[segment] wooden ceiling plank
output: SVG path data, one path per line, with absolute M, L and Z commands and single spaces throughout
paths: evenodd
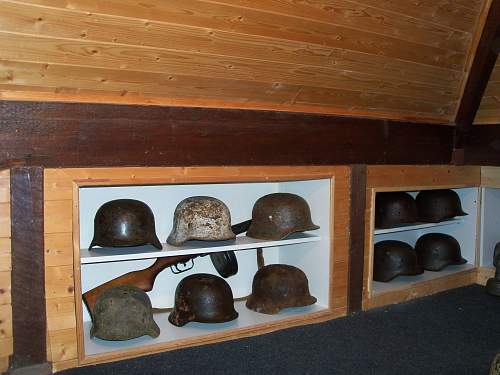
M 44 87 L 5 85 L 0 84 L 0 100 L 10 101 L 49 102 L 84 103 L 102 103 L 126 105 L 171 106 L 210 108 L 239 109 L 300 113 L 311 113 L 368 118 L 381 118 L 399 121 L 411 121 L 416 123 L 435 124 L 449 124 L 449 116 L 438 116 L 427 113 L 401 112 L 396 110 L 390 111 L 371 111 L 361 108 L 352 109 L 352 107 L 311 105 L 287 104 L 277 104 L 259 101 L 233 102 L 229 100 L 210 99 L 174 98 L 144 94 L 137 96 L 128 93 L 123 96 L 117 96 L 114 92 L 91 90 L 81 90 L 74 92 L 63 90 L 57 90 L 47 91 L 50 89 Z
M 389 57 L 458 70 L 462 68 L 465 60 L 464 53 L 433 47 L 359 30 L 292 17 L 278 15 L 246 8 L 240 8 L 194 0 L 171 0 L 167 1 L 149 0 L 149 3 L 139 3 L 129 0 L 120 0 L 118 5 L 116 0 L 97 2 L 89 0 L 83 0 L 77 4 L 71 2 L 71 7 L 77 9 L 117 15 L 138 17 L 146 19 L 159 20 L 174 20 L 179 24 L 230 31 L 240 33 L 265 36 L 316 44 L 374 54 L 383 54 Z M 61 6 L 60 0 L 25 0 L 31 3 L 44 4 L 55 2 Z
M 332 67 L 339 70 L 348 70 L 377 75 L 389 76 L 413 82 L 430 83 L 435 86 L 453 88 L 457 86 L 456 81 L 461 77 L 459 72 L 453 72 L 437 67 L 412 63 L 386 57 L 327 47 L 316 44 L 308 44 L 271 38 L 217 31 L 200 28 L 150 22 L 146 28 L 144 20 L 136 20 L 112 17 L 104 17 L 76 12 L 71 12 L 36 8 L 37 12 L 31 11 L 33 7 L 13 6 L 11 2 L 3 2 L 0 17 L 0 24 L 5 31 L 50 36 L 55 37 L 63 35 L 67 38 L 80 40 L 148 46 L 170 50 L 183 50 L 188 52 L 223 55 L 315 66 Z
M 380 95 L 352 89 L 336 89 L 332 88 L 320 90 L 314 87 L 293 85 L 284 83 L 265 83 L 226 79 L 220 79 L 183 75 L 173 75 L 158 73 L 135 72 L 131 71 L 124 72 L 118 70 L 30 63 L 8 62 L 0 62 L 0 72 L 1 76 L 10 78 L 1 82 L 6 80 L 10 86 L 16 85 L 23 86 L 25 82 L 41 87 L 52 87 L 71 92 L 78 92 L 78 89 L 104 90 L 134 94 L 150 94 L 163 95 L 171 97 L 229 98 L 244 100 L 267 100 L 277 103 L 290 102 L 299 90 L 306 92 L 321 92 L 316 98 L 337 98 L 337 104 L 354 105 L 360 106 L 369 98 L 372 108 L 377 102 L 380 108 L 390 108 L 390 103 L 397 103 L 397 106 L 392 108 L 400 110 L 418 108 L 420 112 L 425 112 L 424 108 L 432 108 L 427 112 L 436 113 L 440 115 L 446 112 L 440 108 L 440 104 L 454 102 L 449 99 L 440 103 L 406 98 L 399 95 Z M 314 104 L 336 104 L 331 101 L 317 102 Z M 421 104 L 412 104 L 417 102 Z
M 73 65 L 106 68 L 123 70 L 144 71 L 173 74 L 185 74 L 197 76 L 249 80 L 264 82 L 283 82 L 292 84 L 349 89 L 362 89 L 367 91 L 428 99 L 435 99 L 439 101 L 456 98 L 456 91 L 445 90 L 427 85 L 415 84 L 389 77 L 385 80 L 378 77 L 360 73 L 338 71 L 333 69 L 306 66 L 271 64 L 255 60 L 217 57 L 198 54 L 153 50 L 146 48 L 100 44 L 82 41 L 42 38 L 0 32 L 0 44 L 3 48 L 0 52 L 0 59 L 19 61 L 43 62 L 57 64 L 61 62 L 67 65 Z
M 490 76 L 494 68 L 498 56 L 493 52 L 492 47 L 494 40 L 500 36 L 500 0 L 493 0 L 491 4 L 470 69 L 464 91 L 460 100 L 455 120 L 458 130 L 462 135 L 457 136 L 457 141 L 456 148 L 461 148 L 463 145 L 463 136 L 469 132 L 479 107 Z
M 470 33 L 455 30 L 432 23 L 428 23 L 424 20 L 388 12 L 383 9 L 369 6 L 346 0 L 307 0 L 299 2 L 292 0 L 209 0 L 209 2 L 241 7 L 281 14 L 357 29 L 441 48 L 464 52 L 466 51 L 470 40 Z
M 445 0 L 441 1 L 431 0 L 421 0 L 417 1 L 411 0 L 353 0 L 356 2 L 362 4 L 380 8 L 416 18 L 425 20 L 429 22 L 433 22 L 443 26 L 445 25 L 451 28 L 467 32 L 472 32 L 479 12 L 479 8 L 476 10 L 466 7 L 461 6 L 453 0 Z
M 484 98 L 494 96 L 500 97 L 500 81 L 492 81 L 490 80 L 488 84 L 484 94 Z
M 303 87 L 294 103 L 300 104 L 341 105 L 359 108 L 390 110 L 404 110 L 413 112 L 430 113 L 437 115 L 449 115 L 454 107 L 454 102 L 448 102 L 443 105 L 438 105 L 434 102 L 430 102 L 418 100 L 409 100 L 405 98 L 380 94 L 358 93 L 346 90 L 333 90 L 314 87 Z

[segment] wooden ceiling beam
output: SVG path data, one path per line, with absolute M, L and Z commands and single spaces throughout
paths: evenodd
M 469 73 L 462 97 L 461 98 L 455 120 L 456 127 L 455 148 L 459 149 L 463 148 L 464 141 L 464 137 L 469 133 L 491 74 L 496 62 L 498 51 L 498 41 L 500 37 L 500 0 L 493 0 L 490 7 Z

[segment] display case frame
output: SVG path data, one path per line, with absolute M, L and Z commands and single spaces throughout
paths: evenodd
M 134 168 L 50 169 L 45 171 L 45 216 L 47 307 L 49 357 L 56 370 L 88 364 L 117 360 L 156 352 L 256 335 L 298 325 L 309 324 L 344 316 L 347 312 L 349 240 L 349 219 L 350 203 L 349 194 L 350 168 L 325 166 L 311 167 L 288 167 L 238 167 Z M 81 290 L 81 276 L 79 232 L 79 189 L 83 187 L 179 184 L 196 183 L 196 184 L 250 182 L 294 181 L 328 179 L 332 180 L 330 213 L 331 217 L 329 246 L 331 255 L 329 286 L 330 295 L 328 308 L 319 312 L 297 315 L 277 321 L 245 328 L 226 331 L 201 338 L 187 339 L 145 348 L 131 349 L 87 357 L 84 352 L 83 333 Z

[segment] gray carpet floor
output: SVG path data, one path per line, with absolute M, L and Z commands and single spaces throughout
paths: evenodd
M 500 298 L 487 295 L 482 287 L 475 285 L 453 290 L 417 300 L 359 313 L 355 315 L 318 324 L 288 329 L 260 336 L 168 352 L 129 360 L 63 371 L 61 375 L 168 374 L 382 374 L 386 375 L 397 374 L 488 374 L 491 360 L 500 349 Z

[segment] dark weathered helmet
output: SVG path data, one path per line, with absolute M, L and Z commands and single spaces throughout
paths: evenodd
M 144 335 L 148 335 L 152 337 L 159 337 L 160 330 L 153 318 L 151 302 L 146 292 L 136 287 L 126 286 L 120 286 L 112 287 L 106 290 L 97 297 L 95 305 L 92 312 L 92 327 L 90 333 L 92 338 L 93 336 L 106 340 L 120 341 L 136 338 Z
M 438 222 L 458 216 L 468 215 L 462 210 L 460 198 L 457 193 L 450 189 L 439 189 L 437 190 L 429 190 L 421 191 L 416 197 L 416 201 L 418 213 L 418 220 L 426 222 Z
M 417 210 L 415 200 L 411 195 L 405 192 L 380 192 L 376 194 L 375 211 L 375 228 L 388 228 L 407 223 L 413 223 L 417 221 Z
M 205 323 L 214 323 L 227 322 L 235 319 L 239 316 L 234 307 L 233 295 L 230 286 L 223 278 L 210 274 L 199 273 L 190 275 L 181 280 L 176 289 L 175 294 L 175 307 L 167 319 L 176 326 L 182 326 L 191 321 Z
M 178 247 L 188 240 L 204 240 L 213 241 L 234 239 L 235 235 L 231 229 L 231 218 L 229 210 L 225 204 L 220 200 L 212 197 L 204 196 L 194 196 L 182 200 L 177 206 L 174 213 L 173 228 L 167 240 L 167 243 Z
M 258 270 L 254 276 L 252 286 L 252 292 L 246 301 L 246 305 L 249 309 L 266 314 L 277 314 L 283 309 L 289 307 L 298 307 L 310 305 L 316 303 L 316 298 L 310 295 L 307 277 L 303 271 L 296 267 L 282 264 L 272 264 L 263 267 Z
M 493 260 L 493 264 L 495 268 L 495 273 L 494 277 L 488 279 L 486 285 L 486 290 L 488 293 L 496 296 L 500 296 L 500 242 L 498 242 L 494 249 Z
M 461 255 L 461 249 L 457 240 L 453 237 L 449 235 L 441 233 L 430 233 L 420 236 L 415 245 L 415 250 L 417 254 L 418 263 L 426 270 L 433 271 L 439 271 L 449 265 L 459 265 L 467 262 Z
M 422 266 L 418 265 L 416 253 L 410 245 L 404 242 L 395 240 L 386 240 L 378 242 L 374 246 L 373 281 L 387 282 L 400 275 L 416 275 L 424 273 Z
M 156 235 L 155 230 L 155 220 L 152 210 L 143 202 L 131 199 L 120 199 L 110 201 L 102 205 L 98 210 L 95 216 L 94 223 L 94 237 L 89 247 L 89 251 L 93 246 L 110 247 L 119 247 L 136 246 L 150 244 L 159 249 L 162 249 L 162 245 Z
M 272 193 L 259 198 L 254 205 L 252 212 L 252 222 L 247 232 L 247 236 L 260 239 L 275 240 L 283 239 L 292 233 L 317 229 L 320 227 L 312 223 L 310 209 L 306 201 L 301 197 L 297 195 L 289 193 Z

